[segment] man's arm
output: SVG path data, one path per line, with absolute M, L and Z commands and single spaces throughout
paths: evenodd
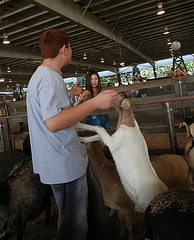
M 52 132 L 56 132 L 63 129 L 67 128 L 75 124 L 83 119 L 89 115 L 89 114 L 98 109 L 105 109 L 109 108 L 113 106 L 117 98 L 117 92 L 113 90 L 108 90 L 102 92 L 95 97 L 77 106 L 65 109 L 63 109 L 60 113 L 53 117 L 49 119 L 45 120 L 45 124 L 48 130 Z

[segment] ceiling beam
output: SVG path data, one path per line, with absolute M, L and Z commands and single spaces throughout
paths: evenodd
M 42 61 L 42 57 L 39 48 L 27 47 L 21 46 L 17 46 L 10 44 L 8 45 L 0 44 L 0 57 L 8 58 L 23 59 L 35 61 Z M 100 69 L 103 71 L 104 70 L 108 70 L 117 73 L 118 69 L 116 67 L 102 64 L 98 64 L 90 62 L 84 61 L 79 61 L 75 59 L 72 59 L 71 64 L 73 65 L 86 67 L 90 67 Z
M 154 65 L 154 61 L 148 56 L 142 52 L 137 49 L 137 47 L 133 46 L 128 40 L 123 37 L 121 39 L 120 34 L 120 33 L 111 26 L 88 11 L 86 11 L 83 16 L 84 9 L 78 5 L 69 0 L 54 0 L 56 1 L 50 0 L 24 0 L 26 1 L 42 7 L 46 9 L 51 12 L 54 12 L 62 17 L 78 24 L 106 37 L 122 45 L 128 49 L 132 51 L 148 62 L 153 66 Z
M 23 59 L 32 60 L 42 60 L 41 54 L 39 49 L 37 48 L 29 47 L 17 46 L 10 44 L 8 45 L 0 44 L 0 57 L 9 58 Z

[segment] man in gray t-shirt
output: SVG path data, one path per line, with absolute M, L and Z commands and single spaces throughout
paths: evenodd
M 117 97 L 117 93 L 112 90 L 102 92 L 94 98 L 75 107 L 74 108 L 72 98 L 80 93 L 83 89 L 79 87 L 77 82 L 69 92 L 60 74 L 62 67 L 71 63 L 72 52 L 67 34 L 62 30 L 51 29 L 44 32 L 40 38 L 39 45 L 43 59 L 43 63 L 37 69 L 31 78 L 29 83 L 27 95 L 27 107 L 29 131 L 34 172 L 39 174 L 41 182 L 51 185 L 58 207 L 59 212 L 58 227 L 58 240 L 84 240 L 87 234 L 87 239 L 103 239 L 103 220 L 101 211 L 102 203 L 99 188 L 95 180 L 88 164 L 88 158 L 85 151 L 80 142 L 74 125 L 78 122 L 97 109 L 104 109 L 112 107 Z M 91 215 L 92 219 L 86 217 Z
M 65 129 L 63 129 L 54 133 L 48 130 L 45 125 L 44 121 L 60 113 L 63 109 L 71 107 L 70 101 L 66 86 L 60 74 L 48 66 L 39 66 L 35 73 L 33 75 L 28 86 L 27 105 L 30 137 L 32 146 L 37 146 L 32 148 L 32 155 L 34 172 L 39 174 L 42 182 L 48 184 L 58 184 L 72 181 L 84 175 L 86 171 L 88 163 L 88 159 L 84 149 L 80 142 L 74 125 Z

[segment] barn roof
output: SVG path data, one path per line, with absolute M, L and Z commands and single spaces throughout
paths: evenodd
M 80 77 L 93 68 L 98 71 L 109 70 L 107 71 L 117 72 L 121 61 L 125 62 L 125 66 L 131 66 L 134 62 L 138 64 L 145 63 L 149 63 L 151 67 L 156 61 L 169 58 L 171 57 L 170 47 L 167 42 L 179 41 L 181 44 L 181 55 L 194 54 L 194 0 L 165 0 L 161 1 L 151 0 L 76 0 L 25 0 L 21 1 L 17 0 L 0 0 L 0 34 L 2 43 L 3 34 L 7 33 L 10 39 L 11 43 L 7 45 L 0 43 L 0 77 L 12 78 L 12 84 L 27 84 L 31 75 L 41 62 L 41 57 L 38 45 L 38 41 L 42 32 L 47 29 L 54 28 L 66 30 L 69 36 L 73 53 L 72 64 L 63 68 L 62 71 L 64 77 L 71 77 L 75 76 L 76 71 Z M 165 13 L 157 16 L 158 2 L 162 2 Z M 165 26 L 169 29 L 169 34 L 165 35 L 164 30 Z M 6 73 L 9 65 L 11 69 L 11 73 Z M 83 59 L 84 54 L 87 54 L 87 60 Z M 104 63 L 101 63 L 101 58 L 104 58 Z M 112 65 L 115 60 L 116 65 Z

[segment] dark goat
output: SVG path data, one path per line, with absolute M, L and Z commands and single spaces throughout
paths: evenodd
M 188 126 L 193 123 L 194 123 L 194 118 L 191 116 L 187 116 L 184 121 L 185 121 L 185 122 Z
M 30 139 L 29 135 L 27 135 L 24 140 L 23 143 L 23 150 L 29 157 L 31 154 L 31 148 L 30 143 Z
M 21 161 L 16 165 L 7 178 L 0 182 L 0 240 L 9 239 L 13 235 L 17 233 L 17 240 L 22 240 L 26 225 L 30 221 L 34 219 L 38 216 L 46 209 L 46 216 L 45 223 L 49 223 L 50 217 L 50 198 L 51 190 L 49 185 L 42 184 L 39 179 L 39 176 L 32 172 L 32 166 L 31 157 L 27 157 Z
M 22 151 L 23 150 L 17 149 L 11 149 L 13 150 L 8 150 L 1 152 L 0 153 L 0 166 L 1 164 L 0 173 L 0 181 L 4 178 L 8 176 L 10 172 L 14 167 L 16 165 L 23 159 L 27 157 L 27 154 Z
M 189 240 L 193 239 L 194 235 L 194 191 L 186 189 L 170 189 L 156 195 L 150 203 L 146 210 L 145 216 L 146 240 L 153 239 L 153 232 L 158 236 L 160 240 Z

